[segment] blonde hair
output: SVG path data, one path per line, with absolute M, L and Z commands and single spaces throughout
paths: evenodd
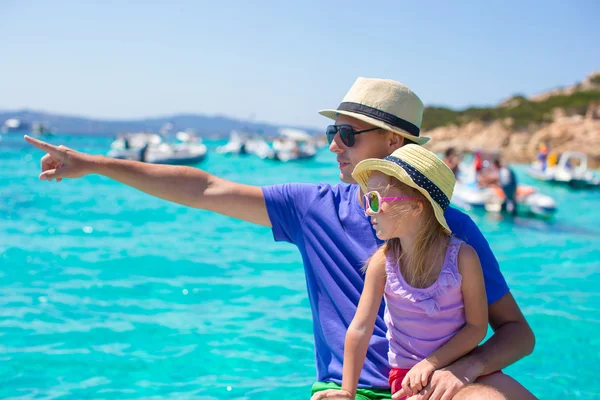
M 409 213 L 417 207 L 419 201 L 423 206 L 420 229 L 416 236 L 414 248 L 409 252 L 403 251 L 399 237 L 387 240 L 381 248 L 376 251 L 383 251 L 384 258 L 391 257 L 395 260 L 406 283 L 417 288 L 425 288 L 430 282 L 431 278 L 438 261 L 446 252 L 448 235 L 435 216 L 431 203 L 417 190 L 399 181 L 395 178 L 388 176 L 389 182 L 383 193 L 393 187 L 399 188 L 404 195 L 418 199 L 414 201 L 397 202 L 391 206 L 389 211 L 397 220 L 397 224 L 402 223 Z M 373 255 L 361 269 L 364 273 Z

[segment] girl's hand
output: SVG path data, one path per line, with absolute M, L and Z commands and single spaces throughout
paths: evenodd
M 424 359 L 411 368 L 402 381 L 401 386 L 404 393 L 409 396 L 413 396 L 420 392 L 427 384 L 430 376 L 436 369 L 432 363 L 426 359 Z
M 341 390 L 335 389 L 330 389 L 326 390 L 317 392 L 312 396 L 310 400 L 318 400 L 322 399 L 333 400 L 355 400 L 355 395 L 346 390 L 342 389 Z

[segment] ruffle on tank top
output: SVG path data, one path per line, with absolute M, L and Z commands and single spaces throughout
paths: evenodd
M 462 279 L 457 267 L 457 257 L 462 241 L 452 236 L 450 240 L 443 264 L 437 280 L 430 286 L 426 288 L 415 288 L 407 284 L 400 272 L 398 263 L 390 255 L 386 259 L 386 265 L 387 283 L 395 295 L 404 300 L 410 301 L 416 307 L 425 311 L 427 315 L 432 316 L 440 312 L 440 306 L 438 300 L 441 297 L 451 288 L 460 287 Z

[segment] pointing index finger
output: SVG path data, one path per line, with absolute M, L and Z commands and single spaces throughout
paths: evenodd
M 41 150 L 51 154 L 60 154 L 58 147 L 53 145 L 36 139 L 26 135 L 24 137 L 25 141 Z

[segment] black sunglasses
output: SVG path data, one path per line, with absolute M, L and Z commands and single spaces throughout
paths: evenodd
M 348 147 L 352 147 L 355 143 L 355 136 L 362 133 L 382 129 L 380 128 L 372 128 L 364 130 L 359 131 L 355 131 L 353 127 L 349 125 L 341 124 L 343 125 L 329 125 L 326 130 L 326 136 L 330 145 L 338 132 L 343 143 Z

